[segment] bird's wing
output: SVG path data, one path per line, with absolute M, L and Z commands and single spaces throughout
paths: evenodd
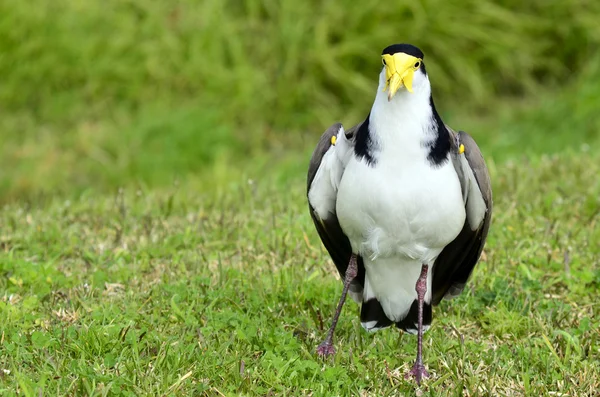
M 477 145 L 471 136 L 461 130 L 457 133 L 448 128 L 453 138 L 453 162 L 460 181 L 466 210 L 466 219 L 463 228 L 459 234 L 441 253 L 435 262 L 433 272 L 432 289 L 433 293 L 432 304 L 438 304 L 444 297 L 450 298 L 458 295 L 463 289 L 474 267 L 479 259 L 486 240 L 491 220 L 492 210 L 492 192 L 489 174 L 483 157 Z M 461 153 L 460 145 L 464 145 L 464 152 Z
M 336 123 L 327 129 L 321 137 L 313 153 L 309 166 L 307 180 L 307 192 L 310 214 L 320 237 L 325 247 L 329 253 L 340 275 L 343 280 L 352 252 L 350 241 L 341 228 L 336 213 L 337 190 L 348 161 L 353 152 L 355 133 L 360 124 L 345 132 L 341 123 Z M 362 291 L 364 284 L 365 271 L 362 258 L 358 257 L 358 274 L 350 286 L 351 296 L 360 303 L 362 299 Z M 331 137 L 336 137 L 334 145 Z

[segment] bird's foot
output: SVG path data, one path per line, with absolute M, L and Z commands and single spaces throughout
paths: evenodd
M 405 375 L 405 379 L 409 379 L 414 377 L 418 385 L 420 385 L 422 379 L 429 378 L 429 374 L 426 369 L 424 365 L 419 363 L 415 363 L 410 371 L 408 371 Z
M 331 342 L 326 340 L 321 343 L 317 348 L 317 353 L 320 357 L 324 357 L 325 358 L 335 354 L 335 349 L 332 343 Z

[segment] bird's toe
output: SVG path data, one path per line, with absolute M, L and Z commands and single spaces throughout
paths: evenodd
M 326 342 L 322 342 L 317 348 L 317 353 L 320 357 L 324 357 L 325 358 L 335 354 L 335 349 L 332 343 Z
M 407 379 L 414 378 L 419 386 L 420 384 L 422 379 L 425 379 L 430 377 L 430 376 L 424 365 L 422 364 L 415 363 L 411 370 L 406 373 L 405 375 L 405 379 Z

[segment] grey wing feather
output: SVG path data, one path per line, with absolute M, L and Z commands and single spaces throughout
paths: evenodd
M 335 213 L 325 219 L 321 219 L 311 204 L 309 199 L 309 209 L 311 217 L 319 235 L 324 245 L 331 257 L 340 275 L 343 280 L 352 252 L 352 250 L 350 242 L 340 226 L 339 221 Z M 342 124 L 336 123 L 327 129 L 321 137 L 312 155 L 309 165 L 307 179 L 307 196 L 310 191 L 311 186 L 324 156 L 331 147 L 331 137 L 337 134 Z M 358 273 L 350 287 L 351 291 L 355 293 L 361 293 L 364 285 L 365 272 L 362 257 L 358 257 Z M 360 124 L 345 132 L 346 138 L 353 144 L 355 133 Z
M 324 155 L 328 151 L 332 144 L 331 141 L 331 137 L 337 135 L 338 131 L 342 127 L 342 123 L 335 123 L 326 130 L 322 135 L 316 147 L 313 152 L 309 165 L 307 180 L 307 194 L 310 189 L 312 183 L 315 177 Z M 345 132 L 346 138 L 351 142 L 353 142 L 356 131 L 360 125 L 360 123 Z
M 331 137 L 337 134 L 339 130 L 342 125 L 341 123 L 335 123 L 326 130 L 322 135 L 318 143 L 313 152 L 309 165 L 307 179 L 307 195 L 310 190 L 311 185 L 315 177 L 324 155 L 328 151 L 332 144 L 331 141 Z
M 467 218 L 460 233 L 441 253 L 435 262 L 433 270 L 432 291 L 432 304 L 436 305 L 445 297 L 449 298 L 460 294 L 480 257 L 487 237 L 490 225 L 493 205 L 491 184 L 489 174 L 481 152 L 472 137 L 465 132 L 461 131 L 457 133 L 448 128 L 454 138 L 453 147 L 455 155 L 453 161 L 456 170 L 460 180 L 467 211 Z M 480 221 L 474 217 L 470 206 L 475 206 L 477 202 L 485 204 L 485 213 Z M 458 149 L 460 144 L 464 145 L 466 162 L 472 173 L 465 169 L 459 158 Z M 477 185 L 477 189 L 470 188 L 473 183 Z

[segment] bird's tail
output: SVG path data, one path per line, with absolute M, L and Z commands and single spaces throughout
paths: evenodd
M 393 323 L 386 315 L 379 301 L 375 298 L 372 298 L 362 303 L 360 316 L 361 324 L 364 329 L 369 332 L 373 332 L 378 330 L 389 326 Z
M 369 332 L 373 332 L 392 325 L 394 322 L 387 317 L 379 301 L 374 297 L 362 303 L 360 318 L 362 327 Z M 418 303 L 415 299 L 406 317 L 395 323 L 396 327 L 412 334 L 417 334 L 418 312 Z M 423 326 L 425 331 L 430 327 L 432 320 L 432 308 L 430 304 L 424 302 L 423 311 Z
M 396 327 L 405 331 L 412 334 L 417 334 L 418 322 L 418 301 L 414 300 L 408 313 L 405 318 L 397 322 L 396 323 Z M 432 308 L 430 304 L 424 302 L 423 307 L 423 328 L 425 332 L 430 326 L 432 321 Z

